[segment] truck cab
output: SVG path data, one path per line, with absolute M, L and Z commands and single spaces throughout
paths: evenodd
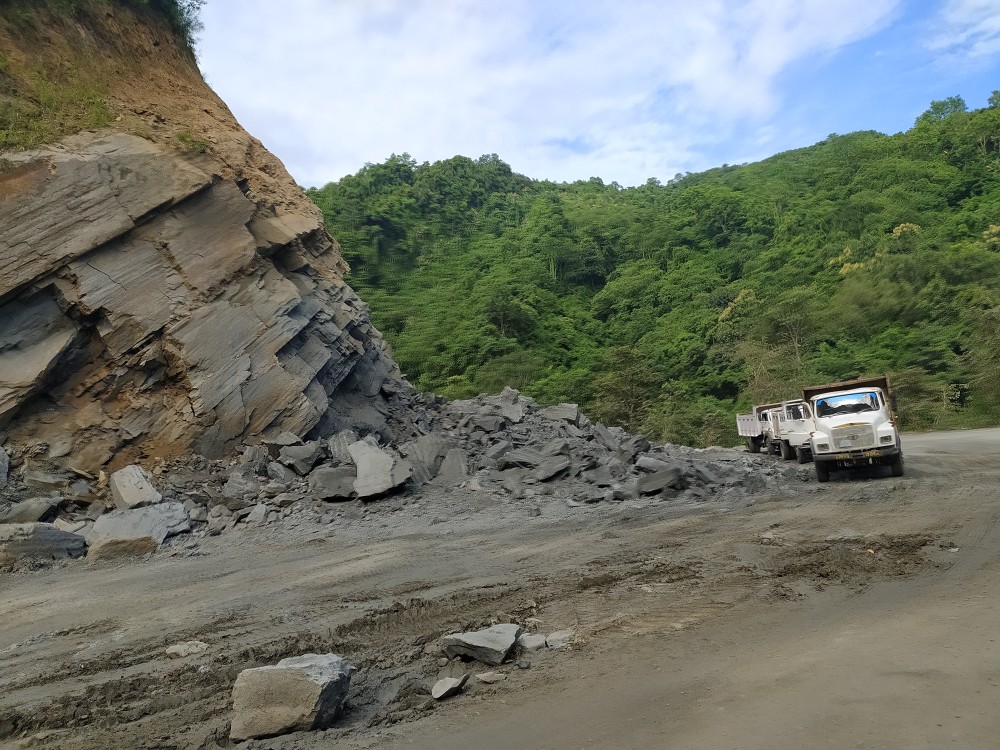
M 878 377 L 817 386 L 803 389 L 803 400 L 808 402 L 812 409 L 815 427 L 809 439 L 818 481 L 828 481 L 830 472 L 845 468 L 869 465 L 888 465 L 893 476 L 902 476 L 904 471 L 902 448 L 887 377 Z
M 810 440 L 815 428 L 811 405 L 803 400 L 797 399 L 783 402 L 778 423 L 778 438 L 781 442 L 779 449 L 782 457 L 786 459 L 797 458 L 800 463 L 806 463 L 812 456 Z

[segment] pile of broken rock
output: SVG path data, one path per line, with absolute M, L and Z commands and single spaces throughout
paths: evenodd
M 426 397 L 410 434 L 392 441 L 379 434 L 360 435 L 348 429 L 325 438 L 303 439 L 286 432 L 244 448 L 240 455 L 227 461 L 211 461 L 199 456 L 153 464 L 151 472 L 134 464 L 97 478 L 79 471 L 72 475 L 45 470 L 43 446 L 24 446 L 12 457 L 0 447 L 0 567 L 24 561 L 86 556 L 91 559 L 141 555 L 154 551 L 170 536 L 191 533 L 191 546 L 199 536 L 220 534 L 240 525 L 266 525 L 294 515 L 330 520 L 329 504 L 347 501 L 369 503 L 396 494 L 418 501 L 423 496 L 465 490 L 490 494 L 511 503 L 553 500 L 572 507 L 609 502 L 707 501 L 715 497 L 751 494 L 800 475 L 799 468 L 778 466 L 771 459 L 732 450 L 701 450 L 675 446 L 652 446 L 646 438 L 591 422 L 573 403 L 542 407 L 511 388 L 498 395 L 451 402 Z

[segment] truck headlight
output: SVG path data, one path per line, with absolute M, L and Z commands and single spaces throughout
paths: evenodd
M 891 435 L 885 435 L 880 438 L 880 443 L 883 444 L 891 444 L 893 441 L 893 436 Z
M 827 443 L 818 443 L 816 447 L 817 447 L 817 450 L 822 451 L 828 451 L 829 449 L 829 444 Z

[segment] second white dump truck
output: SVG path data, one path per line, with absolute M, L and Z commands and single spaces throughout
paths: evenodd
M 809 440 L 814 427 L 810 405 L 805 401 L 799 399 L 777 403 L 754 406 L 751 413 L 737 416 L 738 433 L 746 438 L 749 452 L 758 452 L 777 453 L 787 460 L 797 457 L 800 463 L 807 463 L 811 455 Z
M 827 482 L 832 471 L 846 468 L 870 465 L 884 465 L 890 468 L 892 476 L 902 476 L 904 472 L 902 448 L 888 378 L 881 376 L 803 388 L 803 399 L 811 408 L 815 425 L 809 440 L 818 481 Z

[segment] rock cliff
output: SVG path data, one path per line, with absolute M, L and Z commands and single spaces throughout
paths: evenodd
M 38 148 L 3 153 L 0 162 L 0 443 L 16 444 L 41 460 L 88 471 L 118 466 L 146 456 L 171 455 L 190 450 L 214 457 L 238 445 L 282 432 L 323 435 L 348 427 L 367 432 L 388 432 L 395 399 L 409 391 L 365 307 L 342 278 L 347 268 L 315 209 L 276 159 L 244 131 L 203 81 L 192 58 L 153 17 L 111 5 L 114 12 L 75 19 L 70 25 L 53 18 L 43 43 L 0 29 L 0 42 L 25 69 L 52 62 L 43 56 L 59 52 L 59 66 L 85 66 L 107 38 L 116 37 L 116 67 L 100 79 L 114 119 L 112 126 L 73 134 Z

